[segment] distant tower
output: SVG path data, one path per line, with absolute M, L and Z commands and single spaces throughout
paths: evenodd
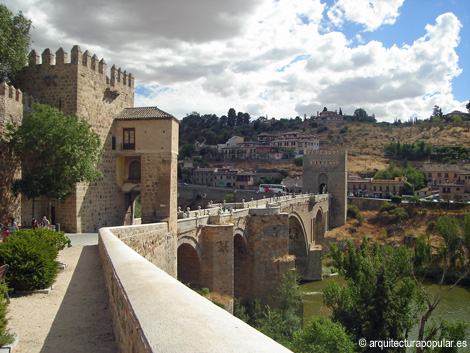
M 331 194 L 329 216 L 329 229 L 341 226 L 346 223 L 347 201 L 347 151 L 343 150 L 339 151 L 317 150 L 305 154 L 303 160 L 303 190 L 306 191 Z

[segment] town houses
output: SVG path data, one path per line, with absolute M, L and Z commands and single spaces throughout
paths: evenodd
M 304 134 L 297 132 L 287 132 L 274 135 L 275 134 L 262 133 L 257 136 L 257 141 L 244 141 L 244 137 L 234 136 L 227 141 L 227 143 L 216 146 L 222 153 L 225 159 L 282 159 L 284 156 L 289 157 L 301 156 L 310 151 L 319 150 L 319 137 L 309 134 Z

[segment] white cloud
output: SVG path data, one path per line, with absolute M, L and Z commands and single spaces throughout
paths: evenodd
M 328 11 L 328 17 L 333 24 L 337 26 L 341 26 L 345 20 L 357 23 L 363 25 L 366 31 L 373 31 L 385 24 L 394 24 L 399 14 L 399 9 L 405 0 L 338 0 Z
M 360 46 L 353 47 L 347 37 L 339 31 L 325 32 L 322 25 L 327 9 L 319 0 L 197 1 L 139 1 L 132 3 L 122 0 L 111 3 L 87 0 L 76 2 L 52 0 L 7 0 L 6 5 L 15 12 L 20 8 L 33 20 L 35 48 L 40 52 L 48 47 L 55 52 L 61 45 L 68 52 L 75 43 L 106 60 L 109 68 L 113 64 L 135 75 L 138 89 L 135 99 L 135 106 L 157 105 L 162 109 L 180 118 L 191 112 L 226 114 L 230 107 L 250 113 L 254 117 L 267 114 L 276 118 L 312 115 L 325 106 L 332 110 L 342 108 L 343 113 L 350 114 L 360 106 L 381 120 L 406 119 L 413 114 L 427 118 L 435 103 L 445 110 L 462 109 L 465 105 L 452 97 L 452 78 L 461 74 L 455 49 L 459 42 L 460 23 L 455 15 L 448 13 L 439 16 L 434 24 L 426 25 L 426 35 L 407 46 L 388 48 L 378 41 L 362 42 L 359 33 L 354 41 Z M 372 1 L 374 9 L 368 5 L 369 1 L 358 3 L 359 14 L 347 0 L 338 0 L 335 6 L 327 11 L 333 21 L 346 20 L 360 23 L 370 30 L 381 25 L 394 22 L 403 1 Z

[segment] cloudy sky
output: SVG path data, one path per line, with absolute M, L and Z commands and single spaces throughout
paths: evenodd
M 352 114 L 356 108 L 363 108 L 370 114 L 374 113 L 379 121 L 392 121 L 397 117 L 405 121 L 412 116 L 428 118 L 434 105 L 440 105 L 444 112 L 456 110 L 466 111 L 464 106 L 470 98 L 470 0 L 187 0 L 73 0 L 0 0 L 15 13 L 20 10 L 33 21 L 32 37 L 34 49 L 41 53 L 47 47 L 54 52 L 60 47 L 69 52 L 75 44 L 105 60 L 109 67 L 113 64 L 135 75 L 135 106 L 157 106 L 181 119 L 192 111 L 224 115 L 232 106 L 237 111 L 247 112 L 253 117 L 265 116 L 279 118 L 314 115 L 325 106 L 330 110 L 342 108 L 343 113 Z

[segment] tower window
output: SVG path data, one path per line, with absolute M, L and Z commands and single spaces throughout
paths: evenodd
M 135 128 L 124 128 L 123 131 L 123 150 L 134 150 L 135 148 Z

